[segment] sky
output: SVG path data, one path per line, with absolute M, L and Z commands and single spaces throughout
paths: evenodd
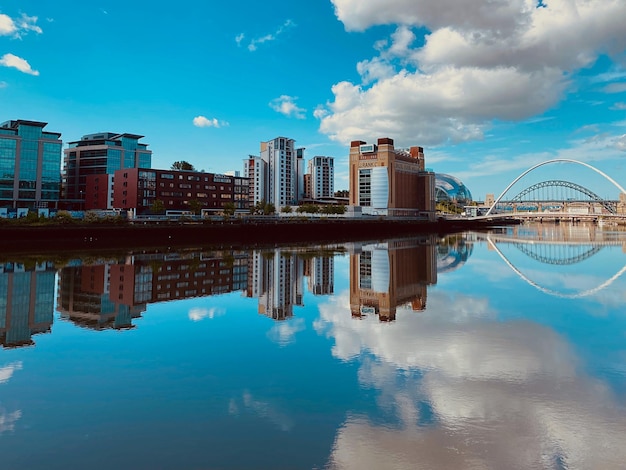
M 260 143 L 281 136 L 295 139 L 297 147 L 304 147 L 306 160 L 318 155 L 335 157 L 335 190 L 348 189 L 348 155 L 351 140 L 375 143 L 380 137 L 391 137 L 397 147 L 423 146 L 427 169 L 459 177 L 478 201 L 490 193 L 499 195 L 514 179 L 541 162 L 556 159 L 573 159 L 595 167 L 624 189 L 626 183 L 626 0 L 326 0 L 290 2 L 276 0 L 227 2 L 182 0 L 174 4 L 135 0 L 90 2 L 25 0 L 0 0 L 0 121 L 23 119 L 47 122 L 49 131 L 61 132 L 64 143 L 78 140 L 87 133 L 108 132 L 140 134 L 153 152 L 152 168 L 169 168 L 174 161 L 187 160 L 200 170 L 215 173 L 242 171 L 247 155 L 259 155 Z M 518 182 L 519 190 L 544 179 L 562 179 L 582 185 L 602 196 L 616 200 L 619 190 L 599 173 L 574 163 L 543 164 Z

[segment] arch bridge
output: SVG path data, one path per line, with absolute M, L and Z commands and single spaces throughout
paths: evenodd
M 601 216 L 619 216 L 626 217 L 626 190 L 608 175 L 594 167 L 586 163 L 570 159 L 551 159 L 533 166 L 514 179 L 496 199 L 483 217 L 488 218 L 513 217 L 517 218 L 530 217 L 537 217 L 539 213 L 543 215 L 558 214 L 560 218 L 597 218 Z M 512 187 L 525 176 L 540 167 L 556 163 L 569 163 L 583 166 L 599 174 L 619 190 L 619 200 L 606 200 L 584 186 L 570 181 L 560 180 L 549 180 L 534 184 L 521 191 L 511 198 L 507 198 Z

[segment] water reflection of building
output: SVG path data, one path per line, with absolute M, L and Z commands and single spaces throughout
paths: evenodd
M 437 244 L 437 272 L 441 273 L 453 271 L 457 269 L 465 263 L 473 251 L 473 242 L 475 237 L 470 233 L 465 233 L 447 236 Z
M 331 295 L 334 291 L 334 258 L 331 252 L 283 249 L 278 248 L 270 251 L 255 251 L 250 259 L 248 285 L 246 291 L 246 296 L 259 299 L 258 312 L 276 320 L 283 320 L 293 316 L 293 306 L 303 306 L 304 288 L 304 277 L 308 277 L 308 287 L 310 292 L 316 295 Z
M 385 242 L 377 243 L 350 244 L 350 303 L 352 315 L 356 317 L 375 313 L 381 321 L 394 321 L 397 307 L 409 304 L 413 310 L 417 311 L 425 309 L 427 296 L 427 286 L 435 284 L 437 275 L 436 246 L 435 240 L 429 237 L 423 239 L 389 240 Z
M 246 293 L 248 297 L 259 298 L 258 312 L 276 320 L 283 320 L 293 316 L 293 306 L 303 306 L 303 280 L 304 268 L 302 259 L 292 252 L 277 248 L 269 251 L 254 251 L 250 261 L 252 275 L 249 280 Z
M 14 347 L 33 344 L 31 336 L 35 334 L 49 332 L 53 321 L 55 275 L 56 271 L 52 263 L 43 263 L 27 268 L 23 264 L 13 263 L 0 264 L 0 341 L 4 347 Z
M 117 328 L 132 328 L 131 320 L 140 316 L 145 309 L 145 304 L 134 305 L 127 292 L 134 283 L 126 281 L 126 276 L 131 281 L 133 278 L 119 269 L 113 269 L 109 263 L 100 265 L 76 266 L 62 268 L 59 274 L 59 285 L 57 303 L 57 309 L 63 318 L 69 319 L 79 326 L 96 329 Z
M 61 270 L 59 276 L 58 309 L 62 316 L 82 326 L 98 329 L 132 327 L 132 319 L 139 317 L 146 309 L 146 304 L 201 296 L 214 295 L 245 289 L 247 282 L 247 254 L 242 252 L 214 253 L 191 252 L 174 254 L 150 253 L 129 256 L 122 260 L 97 265 L 66 267 Z
M 304 268 L 305 276 L 308 276 L 308 288 L 311 293 L 315 295 L 332 295 L 334 292 L 334 256 L 330 255 L 320 255 L 305 259 Z

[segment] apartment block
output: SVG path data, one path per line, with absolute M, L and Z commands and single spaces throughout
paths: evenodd
M 249 197 L 248 178 L 192 171 L 164 170 L 145 168 L 131 168 L 122 170 L 118 170 L 114 173 L 113 194 L 113 204 L 115 208 L 130 210 L 137 215 L 141 215 L 150 213 L 156 201 L 160 201 L 163 205 L 164 210 L 183 210 L 206 209 L 211 211 L 220 212 L 225 208 L 227 203 L 233 203 L 236 210 L 249 210 Z M 93 200 L 97 200 L 99 196 L 94 188 Z M 103 185 L 101 191 L 108 191 L 107 187 Z

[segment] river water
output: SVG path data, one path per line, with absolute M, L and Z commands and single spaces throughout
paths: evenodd
M 488 233 L 469 233 L 317 246 L 239 251 L 198 249 L 26 257 L 5 254 L 0 275 L 0 468 L 4 469 L 622 469 L 626 459 L 626 233 L 610 227 L 544 224 L 501 228 Z

